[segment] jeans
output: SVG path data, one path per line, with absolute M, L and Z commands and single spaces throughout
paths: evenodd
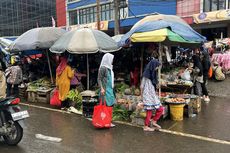
M 203 79 L 203 83 L 201 83 L 202 91 L 203 95 L 208 96 L 208 91 L 206 85 L 206 84 L 208 77 L 204 77 Z
M 7 84 L 7 97 L 11 96 L 18 97 L 19 97 L 19 91 L 18 84 L 13 85 L 8 83 Z

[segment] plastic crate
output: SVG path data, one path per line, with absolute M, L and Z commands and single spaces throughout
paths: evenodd
M 27 98 L 28 102 L 37 102 L 37 92 L 35 91 L 27 91 Z
M 200 112 L 201 112 L 201 98 L 197 97 L 199 98 L 191 99 L 191 101 L 193 109 L 193 112 L 197 114 Z
M 83 114 L 86 118 L 87 117 L 91 118 L 93 116 L 94 106 L 95 106 L 99 103 L 97 98 L 95 98 L 83 97 L 82 104 L 83 110 Z
M 50 103 L 50 93 L 52 89 L 47 89 L 49 90 L 37 90 L 37 98 L 36 96 L 37 102 L 47 103 Z
M 27 98 L 27 96 L 28 96 L 26 92 L 26 88 L 20 88 L 19 86 L 19 97 L 22 98 Z

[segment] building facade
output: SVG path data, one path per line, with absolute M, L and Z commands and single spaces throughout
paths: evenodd
M 147 15 L 154 13 L 168 14 L 175 15 L 176 13 L 176 0 L 123 0 L 119 0 L 119 7 L 120 29 L 121 33 L 125 33 L 138 21 Z M 55 0 L 58 2 L 57 5 L 65 2 L 66 9 L 57 9 L 57 14 L 62 14 L 62 16 L 57 15 L 57 22 L 59 26 L 76 27 L 83 26 L 87 26 L 96 27 L 96 23 L 97 19 L 96 17 L 97 13 L 96 4 L 96 0 Z M 112 31 L 114 27 L 114 0 L 100 0 L 100 10 L 101 30 Z M 61 7 L 60 5 L 56 8 Z M 66 15 L 66 20 L 64 19 Z
M 31 28 L 40 27 L 52 26 L 52 22 L 51 18 L 52 16 L 55 20 L 56 18 L 56 0 L 0 0 L 0 36 L 15 36 L 20 35 Z
M 230 0 L 177 0 L 177 15 L 182 17 L 185 20 L 195 29 L 200 33 L 205 36 L 206 36 L 208 40 L 212 40 L 221 38 L 230 37 Z

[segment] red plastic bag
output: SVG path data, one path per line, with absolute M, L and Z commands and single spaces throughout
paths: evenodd
M 94 106 L 94 110 L 92 120 L 92 124 L 93 124 L 95 128 L 109 128 L 111 127 L 112 115 L 112 110 L 113 108 L 111 107 L 107 107 L 106 104 L 105 100 L 103 105 L 102 103 L 102 99 L 100 99 L 100 104 L 96 106 Z
M 60 107 L 61 105 L 61 100 L 59 98 L 59 93 L 57 89 L 55 89 L 52 96 L 50 100 L 50 105 L 55 106 L 56 106 Z

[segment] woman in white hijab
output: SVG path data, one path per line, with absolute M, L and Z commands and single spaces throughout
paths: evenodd
M 113 64 L 114 55 L 110 54 L 111 53 L 106 53 L 103 57 L 99 68 L 98 75 L 98 82 L 100 89 L 100 97 L 106 98 L 105 99 L 107 107 L 108 106 L 112 107 L 114 105 L 116 101 L 113 89 L 114 85 L 114 76 L 113 67 L 112 62 Z M 113 127 L 116 125 L 112 124 L 111 123 L 111 127 Z
M 114 76 L 113 67 L 112 62 L 113 64 L 114 55 L 110 54 L 111 53 L 106 53 L 103 57 L 99 68 L 98 77 L 98 82 L 100 89 L 100 95 L 105 97 L 106 102 L 107 106 L 113 106 L 115 102 L 115 98 L 113 90 L 114 84 Z

